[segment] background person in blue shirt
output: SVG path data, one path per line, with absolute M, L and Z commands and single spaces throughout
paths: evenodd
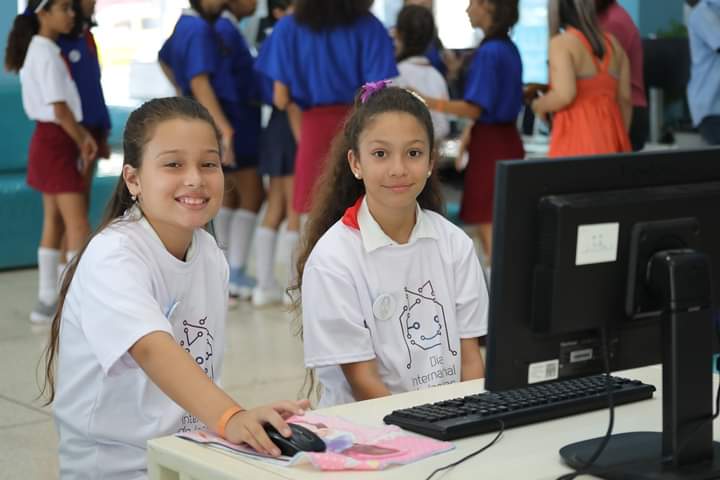
M 73 9 L 75 13 L 74 26 L 69 34 L 60 36 L 57 41 L 63 56 L 70 68 L 71 75 L 77 87 L 80 96 L 83 118 L 81 123 L 93 137 L 98 147 L 96 158 L 109 158 L 110 153 L 108 139 L 111 127 L 111 122 L 101 83 L 101 72 L 95 40 L 90 30 L 93 25 L 93 17 L 95 9 L 96 0 L 73 0 Z M 86 205 L 90 205 L 91 184 L 97 163 L 94 160 L 92 168 L 83 172 L 85 187 Z M 57 274 L 64 272 L 66 252 L 62 250 Z
M 253 291 L 252 302 L 254 306 L 260 307 L 284 301 L 289 304 L 290 297 L 284 294 L 290 277 L 281 283 L 276 280 L 274 272 L 277 255 L 284 265 L 283 271 L 291 271 L 291 254 L 298 242 L 299 216 L 292 207 L 292 201 L 296 147 L 296 140 L 290 127 L 287 112 L 273 107 L 268 123 L 261 135 L 260 145 L 259 174 L 269 177 L 265 215 L 256 230 L 254 242 L 257 285 Z M 259 62 L 267 55 L 274 27 L 279 19 L 292 12 L 292 0 L 268 0 L 268 16 L 261 20 L 258 36 Z M 263 103 L 273 106 L 273 80 L 257 71 L 260 78 Z M 283 220 L 287 220 L 286 229 L 279 235 L 279 228 Z
M 688 101 L 694 125 L 698 127 L 702 138 L 711 145 L 720 145 L 720 0 L 701 0 L 692 10 L 688 19 L 688 29 L 692 62 L 690 80 L 688 87 Z
M 223 60 L 222 64 L 230 68 L 230 76 L 235 92 L 235 99 L 221 99 L 221 105 L 234 130 L 233 142 L 235 166 L 224 166 L 226 184 L 223 205 L 215 220 L 215 227 L 219 242 L 227 246 L 227 254 L 230 267 L 230 292 L 244 299 L 250 299 L 255 282 L 246 271 L 247 260 L 257 220 L 257 214 L 264 199 L 263 185 L 257 170 L 261 127 L 259 83 L 254 70 L 254 60 L 247 43 L 237 26 L 240 20 L 253 14 L 257 5 L 256 0 L 227 0 L 227 8 L 215 23 L 214 28 L 220 38 Z
M 465 185 L 460 214 L 462 221 L 469 225 L 477 225 L 487 261 L 491 258 L 493 192 L 494 192 L 495 164 L 500 160 L 524 158 L 524 148 L 515 123 L 523 103 L 522 76 L 522 64 L 518 49 L 509 36 L 509 30 L 518 20 L 518 0 L 470 0 L 467 13 L 473 27 L 480 28 L 484 31 L 485 37 L 474 54 L 466 82 L 464 100 L 446 100 L 431 98 L 426 99 L 430 109 L 474 119 L 469 146 L 469 160 L 464 179 Z
M 394 55 L 393 43 L 385 27 L 370 11 L 372 0 L 297 0 L 294 4 L 294 14 L 282 18 L 275 27 L 266 54 L 258 60 L 257 69 L 274 81 L 273 101 L 278 108 L 288 111 L 291 126 L 298 140 L 295 168 L 293 199 L 293 209 L 301 214 L 309 211 L 314 184 L 321 171 L 331 143 L 351 107 L 356 90 L 366 83 L 398 76 Z

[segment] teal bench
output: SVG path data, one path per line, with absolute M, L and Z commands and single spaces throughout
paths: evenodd
M 41 233 L 43 216 L 41 194 L 27 186 L 25 179 L 27 159 L 27 148 L 35 125 L 27 119 L 23 110 L 19 85 L 0 85 L 0 105 L 4 106 L 0 112 L 0 132 L 5 132 L 0 164 L 0 233 L 0 269 L 22 268 L 36 265 L 36 254 Z M 110 162 L 102 160 L 92 185 L 90 213 L 91 225 L 95 226 L 99 223 L 105 206 L 116 184 L 121 159 L 115 157 Z M 126 109 L 112 109 L 111 114 L 114 127 L 110 140 L 111 146 L 120 144 L 119 135 L 128 113 Z

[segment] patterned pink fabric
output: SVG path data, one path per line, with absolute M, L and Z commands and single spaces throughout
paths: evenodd
M 320 470 L 329 471 L 352 470 L 381 470 L 391 465 L 410 463 L 454 449 L 454 444 L 447 442 L 443 442 L 409 433 L 394 426 L 372 427 L 362 426 L 340 417 L 323 416 L 310 413 L 306 415 L 291 417 L 288 422 L 302 425 L 319 435 L 327 444 L 327 451 L 322 453 L 302 452 L 289 459 L 285 456 L 283 462 L 260 455 L 246 445 L 234 445 L 209 432 L 199 431 L 188 433 L 178 433 L 179 437 L 201 443 L 209 444 L 240 453 L 262 458 L 276 464 L 290 466 L 304 464 L 310 464 Z

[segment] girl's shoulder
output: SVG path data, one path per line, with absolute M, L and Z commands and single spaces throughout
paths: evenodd
M 443 215 L 434 211 L 424 209 L 425 218 L 429 221 L 437 233 L 442 251 L 448 251 L 452 254 L 460 254 L 469 248 L 474 248 L 473 241 L 464 230 L 449 220 Z
M 322 268 L 335 268 L 341 265 L 348 264 L 354 256 L 352 252 L 358 252 L 362 247 L 362 242 L 359 230 L 349 227 L 339 220 L 322 235 L 313 248 L 307 262 L 307 266 L 318 266 Z

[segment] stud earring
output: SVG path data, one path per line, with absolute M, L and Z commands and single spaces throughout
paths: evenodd
M 432 173 L 432 171 L 428 171 L 427 176 L 428 178 L 431 177 Z
M 137 195 L 132 194 L 131 197 L 132 202 L 135 203 L 137 200 Z
M 356 173 L 354 175 L 357 180 L 361 180 L 362 178 L 360 174 Z

